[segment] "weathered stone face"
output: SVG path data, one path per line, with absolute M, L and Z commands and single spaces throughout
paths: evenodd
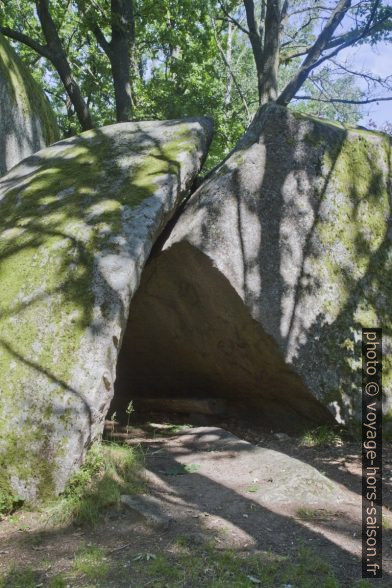
M 354 421 L 361 406 L 361 327 L 382 327 L 384 339 L 384 369 L 385 411 L 392 411 L 391 325 L 392 249 L 390 223 L 391 144 L 387 136 L 304 117 L 277 106 L 265 107 L 235 150 L 193 194 L 162 248 L 147 268 L 132 308 L 120 369 L 128 390 L 164 395 L 193 393 L 228 397 L 239 406 L 248 406 L 253 415 L 267 421 L 270 414 L 276 425 L 294 429 L 297 423 L 326 418 L 325 408 L 339 421 Z
M 0 34 L 0 176 L 4 174 L 12 167 L 26 157 L 59 139 L 59 131 L 48 101 L 42 91 L 35 82 L 30 73 L 3 36 Z
M 81 461 L 86 447 L 102 432 L 103 423 L 112 395 L 117 357 L 127 319 L 130 300 L 139 283 L 140 274 L 154 241 L 185 195 L 201 165 L 211 137 L 211 123 L 206 119 L 186 119 L 181 121 L 123 123 L 84 133 L 79 137 L 60 142 L 25 160 L 0 181 L 0 490 L 8 483 L 22 497 L 30 499 L 61 490 L 69 476 Z

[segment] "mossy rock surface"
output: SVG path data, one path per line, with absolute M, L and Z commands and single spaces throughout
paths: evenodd
M 383 369 L 384 405 L 386 419 L 392 412 L 392 319 L 391 164 L 391 139 L 383 134 L 344 126 L 291 112 L 283 107 L 272 105 L 262 109 L 239 144 L 218 169 L 211 174 L 191 197 L 159 255 L 148 269 L 134 302 L 135 314 L 126 339 L 129 351 L 127 359 L 129 384 L 137 387 L 142 395 L 169 395 L 185 389 L 198 395 L 226 397 L 240 409 L 267 425 L 272 417 L 274 430 L 295 429 L 297 424 L 313 418 L 319 422 L 331 415 L 340 422 L 349 423 L 357 420 L 361 410 L 361 327 L 383 327 Z M 153 298 L 162 287 L 171 292 L 164 300 Z M 176 364 L 167 375 L 167 357 L 177 357 Z M 136 347 L 144 352 L 143 362 L 136 362 Z M 168 333 L 163 347 L 157 343 L 164 332 Z M 188 303 L 182 292 L 192 293 L 192 301 Z M 182 382 L 174 391 L 173 383 Z M 154 378 L 148 376 L 147 365 Z
M 211 136 L 211 123 L 206 119 L 186 119 L 179 121 L 123 123 L 84 133 L 78 137 L 60 142 L 25 160 L 0 180 L 0 456 L 1 488 L 7 484 L 22 498 L 33 500 L 61 490 L 70 475 L 81 462 L 86 448 L 102 432 L 103 424 L 112 396 L 117 357 L 128 315 L 130 301 L 139 283 L 140 275 L 153 243 L 186 194 L 205 157 Z
M 28 69 L 4 37 L 0 34 L 0 175 L 4 174 L 21 160 L 39 150 L 53 143 L 59 139 L 59 131 L 54 114 L 46 97 L 31 75 Z

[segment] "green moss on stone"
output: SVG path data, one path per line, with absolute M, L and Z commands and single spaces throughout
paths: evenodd
M 320 396 L 327 401 L 338 401 L 346 419 L 351 411 L 358 411 L 361 371 L 360 361 L 361 353 L 359 340 L 362 327 L 382 327 L 385 337 L 390 339 L 392 335 L 392 322 L 390 308 L 392 297 L 392 271 L 391 246 L 388 234 L 389 220 L 391 216 L 389 191 L 391 168 L 390 162 L 391 146 L 387 137 L 369 132 L 348 131 L 341 129 L 340 125 L 329 134 L 325 131 L 325 124 L 317 123 L 315 129 L 306 135 L 306 144 L 322 149 L 322 169 L 324 185 L 319 193 L 320 207 L 312 234 L 312 247 L 308 259 L 310 274 L 318 278 L 318 285 L 312 285 L 322 290 L 319 319 L 323 335 L 318 347 L 322 352 L 317 361 L 339 374 L 339 387 L 326 369 L 325 381 L 320 381 Z M 391 357 L 384 357 L 384 388 L 390 386 L 392 375 Z M 323 289 L 324 285 L 328 285 L 330 290 Z
M 2 487 L 8 487 L 11 479 L 35 480 L 38 499 L 54 492 L 54 465 L 64 449 L 61 443 L 54 448 L 52 437 L 58 421 L 66 430 L 72 426 L 73 402 L 78 400 L 70 386 L 73 370 L 78 365 L 81 341 L 99 313 L 110 314 L 114 293 L 102 277 L 100 299 L 95 299 L 94 282 L 98 268 L 94 257 L 101 251 L 117 251 L 118 247 L 111 237 L 123 234 L 122 224 L 125 207 L 134 207 L 154 193 L 158 186 L 157 181 L 165 174 L 179 176 L 181 153 L 193 147 L 195 141 L 181 128 L 171 142 L 133 144 L 129 135 L 125 140 L 115 140 L 99 131 L 89 131 L 54 156 L 42 157 L 42 165 L 31 177 L 8 190 L 0 202 L 0 280 L 1 284 L 0 311 L 0 463 Z M 128 159 L 130 153 L 141 157 Z
M 44 94 L 31 75 L 27 68 L 7 41 L 4 36 L 0 35 L 0 80 L 7 85 L 9 94 L 14 100 L 25 115 L 38 117 L 41 123 L 44 141 L 47 146 L 59 139 L 59 131 L 55 117 L 49 103 Z

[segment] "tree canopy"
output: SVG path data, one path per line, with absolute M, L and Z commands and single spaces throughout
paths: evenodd
M 392 77 L 383 79 L 353 65 L 347 58 L 345 49 L 367 43 L 371 45 L 390 41 L 392 36 L 392 8 L 388 0 L 159 0 L 3 0 L 0 5 L 0 30 L 13 44 L 47 94 L 57 115 L 63 134 L 69 136 L 81 130 L 118 121 L 177 117 L 207 114 L 215 119 L 216 135 L 209 159 L 209 166 L 217 163 L 243 132 L 259 106 L 272 101 L 317 115 L 355 124 L 361 117 L 361 105 L 376 100 L 390 99 L 392 94 Z

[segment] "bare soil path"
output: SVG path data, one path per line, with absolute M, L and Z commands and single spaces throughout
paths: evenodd
M 153 499 L 157 511 L 168 524 L 154 526 L 141 513 L 122 505 L 107 511 L 99 524 L 94 529 L 54 528 L 44 523 L 41 513 L 20 512 L 0 522 L 0 570 L 3 574 L 3 586 L 11 587 L 50 586 L 54 588 L 83 586 L 182 587 L 202 586 L 247 588 L 255 585 L 276 587 L 347 586 L 367 586 L 360 583 L 361 565 L 360 453 L 358 444 L 348 442 L 338 447 L 305 448 L 295 438 L 282 438 L 226 423 L 240 438 L 218 427 L 201 427 L 185 428 L 169 426 L 132 427 L 124 441 L 142 445 L 145 455 L 148 494 L 146 501 Z M 392 586 L 392 516 L 386 507 L 383 543 L 384 578 L 368 585 Z M 384 501 L 386 506 L 392 507 L 392 444 L 384 444 Z M 30 581 L 15 582 L 20 567 L 30 572 Z M 90 557 L 91 569 L 77 562 Z

